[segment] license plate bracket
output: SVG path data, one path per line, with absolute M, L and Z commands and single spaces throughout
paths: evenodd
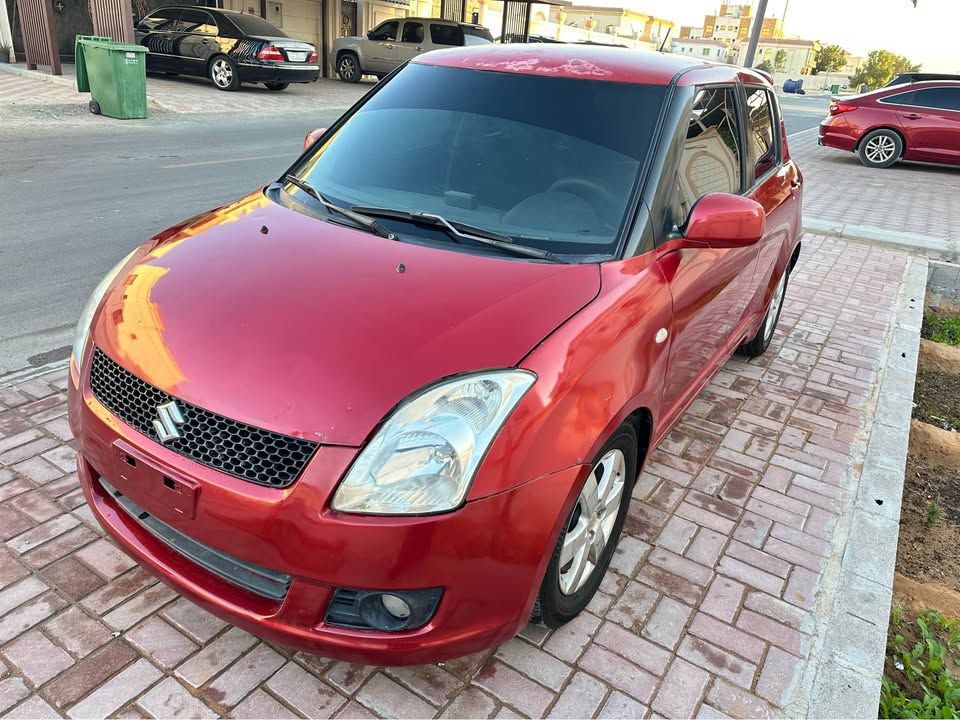
M 201 488 L 199 483 L 161 464 L 124 440 L 118 439 L 113 444 L 115 486 L 151 514 L 163 520 L 194 519 Z
M 291 62 L 302 62 L 306 61 L 307 57 L 307 53 L 302 51 L 287 51 L 287 56 Z

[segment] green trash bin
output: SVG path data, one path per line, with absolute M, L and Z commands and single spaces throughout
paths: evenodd
M 75 63 L 77 88 L 79 92 L 89 92 L 89 85 L 82 45 L 80 40 L 90 40 L 106 42 L 110 42 L 113 40 L 109 37 L 97 36 L 77 35 L 75 39 Z
M 832 84 L 830 90 L 831 94 L 835 95 L 839 93 L 841 88 L 840 84 Z
M 84 62 L 91 95 L 89 106 L 92 113 L 120 119 L 140 119 L 147 118 L 145 62 L 147 49 L 143 46 L 93 40 L 82 40 Z

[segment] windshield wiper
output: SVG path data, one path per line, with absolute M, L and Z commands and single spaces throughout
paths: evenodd
M 455 221 L 450 221 L 440 215 L 423 211 L 412 212 L 387 208 L 352 206 L 353 211 L 369 216 L 376 216 L 407 221 L 444 229 L 456 242 L 466 239 L 503 250 L 518 255 L 556 262 L 560 261 L 550 252 L 543 249 L 515 243 L 511 237 L 497 232 Z
M 396 235 L 374 218 L 362 214 L 354 210 L 342 207 L 330 201 L 319 191 L 308 182 L 290 173 L 286 173 L 280 180 L 289 183 L 302 190 L 319 202 L 330 212 L 338 214 L 371 231 L 381 237 L 392 240 L 396 239 Z

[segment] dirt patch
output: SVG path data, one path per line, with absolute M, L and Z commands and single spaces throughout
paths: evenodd
M 960 469 L 960 433 L 948 431 L 924 422 L 913 419 L 911 423 L 910 443 L 909 452 L 918 456 L 927 463 L 933 466 L 946 466 Z
M 927 340 L 921 338 L 920 345 L 918 367 L 921 371 L 952 375 L 960 375 L 960 347 L 948 345 Z
M 960 317 L 960 302 L 953 301 L 949 298 L 940 296 L 936 308 L 931 307 L 929 300 L 933 294 L 928 289 L 927 296 L 927 303 L 928 311 L 933 312 L 937 315 L 945 318 Z
M 894 577 L 894 604 L 899 603 L 906 609 L 916 612 L 928 609 L 936 610 L 948 618 L 960 620 L 960 593 L 946 586 L 931 582 L 921 583 L 898 573 Z

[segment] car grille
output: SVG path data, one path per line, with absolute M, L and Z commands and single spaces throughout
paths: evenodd
M 295 482 L 317 447 L 316 443 L 268 431 L 227 418 L 178 399 L 138 378 L 111 359 L 98 348 L 94 348 L 90 378 L 90 386 L 94 396 L 109 410 L 125 423 L 154 440 L 159 441 L 153 423 L 158 418 L 157 407 L 175 400 L 183 415 L 184 422 L 178 429 L 182 436 L 168 441 L 164 446 L 185 457 L 243 480 L 270 487 L 285 488 Z
M 292 576 L 247 562 L 197 541 L 193 539 L 148 513 L 101 477 L 99 481 L 104 489 L 129 516 L 149 533 L 172 549 L 225 581 L 259 596 L 278 601 L 284 600 L 290 586 Z

